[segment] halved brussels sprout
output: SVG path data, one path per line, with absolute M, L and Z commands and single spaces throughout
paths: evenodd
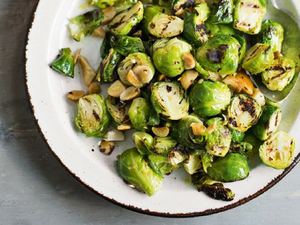
M 133 185 L 135 189 L 139 191 L 144 192 L 150 197 L 158 191 L 162 189 L 162 183 L 163 177 L 154 172 L 142 155 L 141 156 L 136 148 L 132 148 L 125 151 L 120 155 L 118 156 L 117 161 L 117 170 L 120 175 L 129 185 Z
M 212 164 L 212 166 L 208 168 L 208 175 L 214 180 L 225 182 L 231 182 L 244 179 L 249 175 L 249 171 L 250 169 L 248 164 L 247 159 L 244 155 L 237 153 L 228 153 L 225 157 L 216 159 Z
M 258 121 L 261 115 L 262 110 L 260 105 L 253 99 L 244 94 L 239 94 L 235 96 L 231 99 L 230 107 L 229 105 L 228 109 L 227 116 L 229 128 L 242 132 L 246 131 Z
M 242 153 L 249 158 L 251 158 L 255 156 L 256 155 L 258 155 L 259 149 L 263 142 L 256 137 L 251 130 L 247 130 L 249 131 L 245 132 L 245 136 L 243 142 L 247 143 L 245 145 L 245 149 L 244 147 L 245 151 Z M 252 147 L 249 146 L 251 145 Z
M 210 22 L 214 24 L 228 24 L 233 22 L 233 13 L 234 5 L 233 0 L 218 0 L 217 3 L 211 4 L 212 11 L 210 19 Z
M 104 15 L 100 9 L 95 9 L 95 10 L 87 12 L 71 19 L 69 24 L 69 28 L 72 38 L 78 42 L 82 40 L 87 36 L 92 34 L 95 29 L 99 27 L 101 23 L 104 18 Z
M 269 90 L 276 91 L 282 91 L 292 80 L 295 74 L 295 62 L 292 60 L 285 57 L 280 57 L 275 59 L 269 68 L 268 68 L 261 74 L 262 78 L 262 82 L 266 85 Z
M 121 36 L 114 36 L 111 40 L 111 46 L 120 54 L 124 56 L 127 56 L 132 53 L 139 52 L 145 52 L 145 49 L 142 41 L 139 37 Z
M 131 122 L 133 126 L 136 130 L 143 131 L 147 130 L 147 123 L 150 116 L 150 111 L 151 109 L 148 101 L 145 99 L 141 97 L 139 97 L 134 99 L 129 109 L 128 114 Z
M 126 10 L 134 5 L 138 3 L 138 0 L 120 0 L 114 4 L 114 8 L 115 7 L 117 12 L 120 12 Z
M 195 115 L 191 114 L 184 117 L 175 125 L 173 129 L 174 133 L 174 136 L 178 139 L 179 143 L 183 145 L 188 148 L 195 149 L 204 149 L 205 144 L 206 140 L 206 134 L 204 131 L 203 135 L 198 135 L 196 136 L 193 132 L 191 125 L 192 124 L 202 124 L 203 126 L 203 121 Z
M 110 32 L 108 32 L 106 33 L 100 48 L 100 55 L 103 60 L 109 52 L 109 51 L 111 48 L 111 40 L 113 36 Z
M 121 55 L 113 48 L 112 47 L 109 51 L 108 55 L 103 59 L 97 71 L 96 79 L 98 82 L 105 83 L 110 83 L 114 81 L 118 78 L 117 74 L 115 70 L 117 66 L 121 59 Z
M 180 165 L 181 164 L 186 160 L 188 159 L 188 150 L 182 146 L 183 145 L 177 144 L 168 154 L 168 158 L 171 165 L 176 166 Z
M 246 51 L 246 54 L 242 63 L 242 67 L 246 70 L 250 72 L 252 74 L 256 74 L 260 73 L 264 71 L 271 66 L 274 59 L 274 54 L 270 45 L 268 44 L 264 44 L 258 43 Z
M 179 120 L 188 114 L 189 106 L 189 102 L 185 91 L 182 87 L 178 82 L 157 82 L 152 85 L 151 90 L 151 101 L 153 106 L 157 112 L 157 113 L 161 114 L 171 120 Z
M 239 63 L 241 63 L 245 56 L 246 55 L 247 45 L 245 38 L 243 36 L 236 34 L 234 34 L 233 37 L 240 43 L 239 56 Z
M 270 45 L 272 49 L 273 52 L 277 52 L 275 51 L 281 52 L 282 44 L 284 37 L 284 28 L 277 22 L 273 20 L 267 20 L 263 21 L 261 30 L 256 39 L 257 42 L 260 43 L 265 43 Z
M 201 155 L 199 151 L 195 151 L 191 153 L 190 153 L 187 160 L 183 163 L 184 168 L 188 174 L 192 175 L 198 172 L 203 168 L 202 164 Z
M 232 26 L 225 24 L 213 24 L 211 23 L 207 20 L 205 24 L 207 32 L 210 38 L 221 34 L 222 35 L 234 35 L 235 33 L 235 31 Z
M 132 29 L 135 26 L 143 19 L 143 15 L 144 11 L 143 5 L 140 1 L 130 8 L 118 14 L 108 25 L 108 27 L 113 34 L 118 35 L 127 35 Z
M 263 140 L 267 140 L 277 129 L 279 125 L 281 120 L 282 112 L 280 108 L 275 106 L 269 105 L 267 105 L 263 107 L 263 111 L 261 116 L 259 120 L 256 125 L 253 126 L 251 130 L 258 139 Z
M 245 136 L 245 134 L 246 133 L 235 130 L 231 130 L 232 138 L 232 142 L 237 142 L 239 143 L 243 141 Z
M 120 98 L 116 98 L 109 96 L 108 97 L 105 101 L 108 111 L 112 117 L 114 121 L 118 124 L 127 124 L 129 121 L 130 123 L 128 112 L 130 105 L 128 102 L 123 102 L 118 99 Z
M 229 201 L 233 200 L 235 195 L 230 189 L 223 187 L 225 186 L 221 183 L 211 179 L 208 175 L 202 172 L 195 174 L 192 177 L 192 182 L 199 192 L 202 191 L 208 195 L 210 197 L 218 200 Z
M 173 0 L 171 5 L 172 13 L 178 16 L 180 16 L 184 14 L 185 10 L 186 10 L 190 9 L 194 7 L 198 4 L 202 2 L 201 0 Z
M 143 53 L 138 52 L 130 54 L 118 65 L 118 69 L 117 71 L 120 78 L 122 82 L 126 85 L 131 86 L 132 84 L 126 79 L 127 75 L 130 70 L 134 73 L 134 75 L 140 84 L 140 85 L 144 86 L 151 81 L 155 73 L 155 68 L 150 57 L 147 54 Z
M 165 38 L 177 36 L 183 32 L 183 20 L 176 16 L 171 15 L 169 10 L 167 7 L 157 6 L 149 6 L 145 8 L 145 10 L 143 22 L 143 27 L 146 34 L 150 34 L 156 37 Z
M 231 92 L 227 85 L 221 82 L 204 81 L 195 85 L 192 89 L 189 96 L 190 104 L 195 114 L 201 117 L 207 117 L 214 116 L 220 114 L 222 110 L 225 110 L 230 103 L 231 96 Z
M 154 144 L 153 153 L 156 154 L 166 156 L 168 156 L 169 152 L 172 151 L 177 144 L 177 141 L 171 137 L 155 137 L 154 140 Z
M 138 151 L 141 155 L 147 155 L 153 151 L 154 145 L 154 138 L 149 134 L 145 132 L 137 131 L 132 134 L 132 138 L 135 144 Z
M 226 35 L 217 35 L 210 39 L 200 47 L 197 51 L 196 58 L 202 67 L 207 70 L 213 72 L 223 75 L 231 74 L 235 73 L 238 67 L 239 57 L 239 51 L 240 45 L 238 41 L 234 38 L 230 36 Z
M 160 5 L 161 6 L 170 6 L 173 0 L 154 0 L 153 3 L 156 4 Z
M 59 73 L 72 78 L 74 77 L 74 57 L 72 52 L 70 48 L 63 48 L 62 50 L 61 48 L 61 53 L 55 61 L 51 63 L 50 67 Z
M 283 131 L 278 131 L 271 135 L 271 137 L 264 142 L 259 149 L 259 155 L 264 164 L 268 166 L 272 167 L 276 169 L 284 169 L 291 165 L 294 155 L 295 141 L 293 137 L 287 133 Z
M 191 45 L 184 41 L 177 38 L 173 38 L 166 43 L 165 42 L 159 42 L 160 44 L 160 48 L 158 47 L 154 47 L 153 50 L 153 61 L 155 66 L 159 72 L 165 75 L 170 77 L 174 77 L 179 75 L 185 70 L 184 65 L 183 56 L 185 53 L 189 53 L 192 49 Z M 165 43 L 165 46 L 161 46 L 164 44 Z
M 223 157 L 227 154 L 229 149 L 232 137 L 232 135 L 230 131 L 227 127 L 223 125 L 223 121 L 222 118 L 213 118 L 211 119 L 210 119 L 206 122 L 207 126 L 215 125 L 215 128 L 213 132 L 208 134 L 207 136 L 206 149 L 208 153 L 214 155 L 214 156 Z
M 183 33 L 186 39 L 191 42 L 197 47 L 199 47 L 208 40 L 209 37 L 207 33 L 206 27 L 204 23 L 208 18 L 210 13 L 210 9 L 206 3 L 202 3 L 198 5 L 190 12 L 191 11 L 185 11 L 184 16 L 184 28 Z
M 94 6 L 96 6 L 102 9 L 106 8 L 115 4 L 120 0 L 89 0 L 89 3 Z
M 263 19 L 266 13 L 266 4 L 267 6 L 266 0 L 237 0 L 235 4 L 234 15 L 234 28 L 241 31 L 251 35 L 256 34 L 260 32 Z
M 171 172 L 180 167 L 177 165 L 172 165 L 170 162 L 168 157 L 166 156 L 151 154 L 153 155 L 149 155 L 148 158 L 149 164 L 150 166 L 157 174 L 162 176 L 167 174 L 167 175 L 171 173 Z
M 78 114 L 76 117 L 75 122 L 80 132 L 85 133 L 87 137 L 95 136 L 96 137 L 103 137 L 103 136 L 106 132 L 110 121 L 110 117 L 106 106 L 104 101 L 102 97 L 101 97 L 97 94 L 93 94 L 91 95 L 87 95 L 79 99 L 78 104 Z

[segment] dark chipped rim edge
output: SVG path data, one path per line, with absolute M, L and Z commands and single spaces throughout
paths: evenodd
M 226 206 L 214 209 L 208 209 L 200 212 L 182 213 L 167 213 L 157 212 L 149 210 L 139 208 L 132 205 L 127 205 L 116 200 L 108 197 L 98 192 L 80 179 L 77 175 L 66 166 L 51 147 L 40 126 L 37 118 L 35 114 L 34 106 L 31 101 L 31 98 L 27 81 L 28 81 L 27 66 L 27 57 L 26 53 L 27 46 L 29 42 L 29 35 L 33 25 L 37 8 L 41 0 L 36 0 L 36 2 L 30 17 L 28 25 L 24 48 L 25 48 L 24 55 L 24 68 L 26 92 L 27 100 L 30 106 L 30 110 L 33 116 L 35 123 L 42 138 L 55 157 L 66 170 L 77 180 L 84 186 L 89 189 L 96 194 L 99 195 L 110 202 L 120 206 L 124 208 L 129 209 L 136 212 L 145 214 L 153 216 L 167 217 L 172 218 L 183 218 L 190 217 L 205 216 L 226 211 L 246 203 L 262 194 L 271 188 L 287 175 L 300 161 L 300 153 L 296 156 L 291 165 L 287 168 L 264 187 L 253 194 L 241 199 L 237 202 L 230 204 Z

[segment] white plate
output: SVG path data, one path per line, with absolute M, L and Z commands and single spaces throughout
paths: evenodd
M 102 196 L 116 203 L 134 210 L 150 214 L 165 216 L 192 216 L 209 214 L 235 207 L 261 194 L 275 184 L 293 168 L 299 160 L 299 144 L 296 142 L 295 159 L 292 165 L 286 170 L 276 170 L 265 166 L 260 163 L 252 163 L 250 175 L 246 180 L 226 184 L 236 195 L 234 201 L 226 202 L 214 200 L 201 193 L 197 192 L 186 180 L 188 178 L 182 170 L 177 171 L 171 175 L 165 177 L 162 190 L 152 197 L 140 193 L 126 186 L 122 179 L 117 174 L 115 168 L 116 156 L 133 144 L 128 136 L 126 143 L 120 142 L 112 155 L 106 156 L 100 153 L 97 146 L 98 139 L 92 138 L 87 138 L 76 130 L 73 122 L 76 115 L 76 108 L 75 104 L 67 100 L 66 95 L 69 91 L 79 89 L 86 89 L 82 84 L 81 75 L 76 72 L 77 76 L 73 79 L 61 75 L 51 70 L 48 66 L 55 58 L 62 47 L 70 47 L 74 52 L 82 47 L 82 54 L 88 58 L 92 65 L 96 70 L 100 62 L 100 50 L 101 40 L 93 37 L 87 37 L 83 43 L 78 43 L 70 39 L 67 27 L 69 19 L 90 9 L 79 7 L 86 0 L 40 0 L 36 11 L 34 20 L 29 34 L 26 54 L 27 58 L 26 70 L 27 74 L 27 83 L 29 96 L 38 125 L 50 148 L 68 170 L 85 185 Z M 283 105 L 283 120 L 280 128 L 290 133 L 299 141 L 298 135 L 300 131 L 300 120 L 299 116 L 300 102 L 297 97 L 300 93 L 300 82 L 297 86 L 292 95 Z M 300 13 L 300 2 L 296 0 L 292 1 L 280 1 L 284 4 L 294 4 L 295 9 Z

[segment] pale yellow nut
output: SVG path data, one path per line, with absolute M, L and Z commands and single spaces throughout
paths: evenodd
M 116 80 L 107 90 L 108 95 L 113 96 L 111 97 L 119 98 L 121 94 L 121 93 L 125 91 L 127 87 L 119 80 Z
M 182 57 L 184 63 L 184 67 L 187 71 L 188 70 L 195 68 L 196 64 L 196 61 L 194 57 L 191 53 L 187 52 L 185 53 L 184 53 Z
M 190 126 L 192 129 L 193 134 L 196 136 L 200 136 L 206 131 L 206 127 L 201 123 L 191 123 Z
M 141 93 L 140 89 L 133 86 L 129 87 L 126 90 L 121 93 L 120 98 L 121 101 L 125 101 L 132 100 L 140 96 L 141 94 Z
M 89 85 L 88 90 L 88 92 L 86 93 L 91 94 L 97 94 L 101 92 L 101 89 L 99 83 L 95 82 L 93 82 Z
M 78 101 L 81 97 L 85 96 L 85 92 L 81 90 L 74 90 L 70 92 L 69 92 L 67 96 L 70 100 L 74 101 Z
M 253 93 L 250 97 L 253 99 L 254 99 L 262 106 L 263 106 L 267 103 L 266 102 L 265 98 L 263 94 L 258 88 L 254 88 L 254 92 Z
M 133 71 L 134 70 L 129 70 L 126 75 L 126 80 L 135 87 L 137 88 L 141 88 L 143 85 L 143 84 L 136 75 Z
M 125 136 L 123 132 L 119 130 L 115 129 L 109 131 L 104 135 L 103 139 L 106 141 L 123 141 L 125 138 Z
M 139 66 L 135 66 L 132 70 L 135 75 L 136 75 L 137 79 L 143 83 L 144 84 L 145 84 L 149 83 L 152 79 L 154 75 L 153 72 L 150 67 L 143 65 L 137 65 Z
M 160 137 L 164 137 L 168 136 L 169 132 L 170 132 L 170 128 L 166 126 L 162 126 L 164 127 L 152 127 L 152 131 L 156 136 Z
M 274 51 L 274 58 L 278 58 L 283 56 L 280 51 L 276 51 L 275 53 Z
M 115 7 L 113 6 L 109 6 L 111 7 L 108 7 L 102 10 L 103 14 L 104 14 L 104 18 L 101 23 L 101 25 L 105 25 L 109 23 L 115 16 L 117 12 Z
M 110 141 L 101 141 L 99 148 L 100 152 L 106 154 L 106 155 L 110 155 L 113 151 L 115 147 L 114 143 Z
M 240 93 L 241 92 L 243 88 L 239 81 L 236 77 L 232 75 L 230 75 L 226 76 L 223 80 L 223 84 L 224 83 L 231 89 L 236 93 Z
M 252 95 L 254 90 L 254 86 L 250 78 L 246 73 L 246 72 L 242 70 L 243 71 L 238 72 L 235 77 L 237 78 L 239 82 L 242 87 L 242 92 L 243 92 L 249 95 Z
M 217 123 L 215 122 L 211 124 L 206 130 L 206 132 L 210 134 L 216 130 L 217 128 Z
M 120 124 L 119 126 L 118 124 L 117 130 L 122 131 L 124 131 L 132 129 L 132 125 L 128 124 Z
M 96 75 L 96 73 L 87 60 L 84 56 L 80 55 L 79 57 L 79 61 L 81 65 L 82 70 L 82 74 L 84 82 L 87 87 L 89 87 L 89 86 L 95 77 Z
M 186 90 L 192 85 L 198 76 L 198 72 L 193 70 L 189 70 L 185 72 L 184 73 L 178 80 L 180 81 L 180 82 L 183 88 Z
M 79 49 L 78 49 L 74 56 L 74 64 L 77 64 L 78 60 L 79 57 L 81 52 L 81 48 Z
M 160 82 L 165 80 L 166 78 L 167 77 L 163 74 L 159 74 L 161 75 L 158 75 L 158 81 L 160 81 Z
M 100 26 L 93 31 L 93 36 L 97 37 L 104 38 L 106 34 L 106 31 Z

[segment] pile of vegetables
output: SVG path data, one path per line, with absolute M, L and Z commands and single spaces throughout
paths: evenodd
M 274 20 L 263 20 L 266 13 L 266 0 L 150 0 L 146 1 L 90 0 L 89 2 L 95 9 L 70 20 L 69 27 L 72 38 L 76 41 L 82 41 L 88 34 L 104 38 L 100 51 L 102 60 L 97 71 L 93 70 L 86 58 L 80 55 L 80 50 L 74 56 L 69 48 L 62 49 L 61 55 L 51 64 L 51 68 L 69 77 L 74 77 L 74 66 L 79 60 L 82 70 L 84 83 L 88 88 L 87 92 L 75 90 L 68 93 L 68 98 L 78 103 L 78 113 L 75 122 L 79 130 L 88 137 L 101 137 L 100 151 L 110 154 L 114 148 L 114 141 L 124 141 L 124 131 L 134 129 L 132 136 L 135 147 L 125 151 L 117 157 L 117 170 L 121 178 L 132 187 L 151 196 L 162 188 L 163 177 L 182 167 L 191 177 L 192 183 L 197 189 L 216 199 L 231 201 L 234 197 L 232 191 L 224 187 L 223 182 L 229 182 L 245 179 L 249 174 L 248 160 L 258 154 L 265 165 L 278 169 L 288 168 L 293 159 L 295 140 L 287 132 L 277 130 L 281 120 L 282 112 L 278 104 L 270 102 L 251 81 L 249 75 L 260 76 L 268 89 L 281 91 L 289 84 L 295 73 L 295 62 L 283 56 L 281 50 L 284 34 L 284 28 Z M 100 94 L 100 84 L 111 84 L 107 90 L 107 98 Z M 250 46 L 246 40 L 252 40 Z

